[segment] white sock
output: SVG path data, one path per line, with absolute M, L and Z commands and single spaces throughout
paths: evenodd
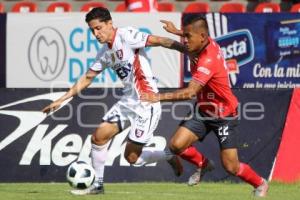
M 105 163 L 107 156 L 107 150 L 109 142 L 105 144 L 100 146 L 95 144 L 92 144 L 91 155 L 92 165 L 95 170 L 95 180 L 94 184 L 98 186 L 102 186 L 103 184 L 104 171 Z
M 167 150 L 163 151 L 159 150 L 144 150 L 139 157 L 136 162 L 135 165 L 143 165 L 152 163 L 162 161 L 170 160 L 172 157 L 173 156 L 170 151 Z

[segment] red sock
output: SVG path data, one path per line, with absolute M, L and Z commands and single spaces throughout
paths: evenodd
M 180 157 L 189 162 L 195 165 L 199 168 L 205 167 L 207 164 L 207 159 L 198 151 L 197 150 L 194 146 L 189 146 L 189 147 L 185 149 L 182 153 L 179 154 Z
M 244 163 L 240 163 L 239 172 L 238 170 L 237 176 L 246 182 L 250 184 L 254 187 L 256 188 L 263 183 L 263 178 L 258 175 L 250 166 Z

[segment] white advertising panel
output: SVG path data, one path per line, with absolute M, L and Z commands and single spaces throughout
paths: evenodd
M 54 88 L 69 87 L 75 83 L 81 75 L 85 73 L 88 68 L 93 62 L 97 52 L 102 46 L 94 37 L 85 22 L 85 13 L 66 13 L 54 14 L 44 13 L 20 14 L 8 13 L 7 22 L 7 48 L 6 53 L 7 57 L 6 72 L 7 88 Z M 180 87 L 180 71 L 181 73 L 180 53 L 173 50 L 166 49 L 161 47 L 151 47 L 146 49 L 155 77 L 157 78 L 159 87 Z M 146 14 L 126 13 L 112 13 L 113 23 L 117 27 L 131 26 L 154 35 L 165 36 L 179 41 L 179 37 L 168 33 L 163 28 L 159 20 L 164 19 L 173 21 L 177 27 L 180 27 L 181 13 Z M 97 77 L 91 87 L 122 87 L 121 83 L 112 69 L 107 69 Z

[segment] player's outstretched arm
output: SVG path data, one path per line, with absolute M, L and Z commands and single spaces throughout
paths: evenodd
M 142 101 L 146 101 L 154 103 L 160 101 L 179 101 L 192 99 L 194 97 L 200 92 L 203 87 L 203 86 L 196 81 L 195 80 L 191 80 L 188 86 L 188 87 L 181 89 L 176 90 L 172 92 L 162 93 L 143 93 L 140 98 Z
M 43 111 L 41 112 L 48 113 L 55 110 L 59 108 L 62 103 L 66 100 L 77 94 L 82 90 L 86 88 L 91 84 L 93 80 L 98 74 L 98 72 L 90 70 L 88 70 L 77 82 L 77 83 L 72 86 L 64 95 L 41 110 Z
M 179 42 L 166 37 L 157 36 L 153 35 L 151 35 L 148 37 L 147 44 L 145 45 L 150 46 L 161 46 L 167 48 L 176 50 L 183 53 L 187 53 L 187 51 L 186 46 Z
M 160 22 L 164 24 L 163 28 L 168 32 L 179 36 L 183 37 L 183 31 L 176 28 L 174 24 L 173 23 L 173 22 L 165 20 L 160 20 Z

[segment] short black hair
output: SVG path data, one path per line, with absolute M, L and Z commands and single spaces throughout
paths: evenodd
M 200 20 L 204 22 L 204 26 L 208 31 L 208 26 L 206 18 L 203 14 L 197 14 L 191 13 L 193 14 L 185 14 L 182 19 L 183 23 L 183 27 L 187 26 L 194 23 L 195 22 Z
M 90 21 L 95 19 L 99 19 L 100 22 L 106 22 L 110 20 L 112 20 L 112 18 L 108 9 L 103 7 L 95 7 L 86 14 L 86 18 L 85 19 L 86 23 L 90 22 Z

